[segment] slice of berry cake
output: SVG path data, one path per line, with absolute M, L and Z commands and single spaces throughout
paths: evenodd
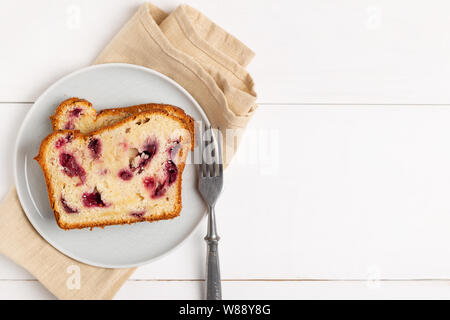
M 73 97 L 62 102 L 56 109 L 54 115 L 50 117 L 52 122 L 53 130 L 78 130 L 82 133 L 86 134 L 117 122 L 125 118 L 143 111 L 159 110 L 163 110 L 172 115 L 179 118 L 186 123 L 192 132 L 194 129 L 194 123 L 193 119 L 187 116 L 183 110 L 175 106 L 164 104 L 157 104 L 151 103 L 122 108 L 105 109 L 97 113 L 90 102 L 86 100 Z
M 139 113 L 87 134 L 74 130 L 64 130 L 56 131 L 46 137 L 41 144 L 39 153 L 36 159 L 43 170 L 47 185 L 50 203 L 60 228 L 68 229 L 112 225 L 174 218 L 179 215 L 181 208 L 181 178 L 188 152 L 193 148 L 193 131 L 190 126 L 190 117 L 184 114 L 185 120 L 164 110 L 156 109 Z

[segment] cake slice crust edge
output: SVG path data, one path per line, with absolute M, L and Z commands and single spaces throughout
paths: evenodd
M 194 130 L 194 120 L 185 113 L 183 109 L 172 105 L 152 103 L 142 104 L 120 108 L 114 108 L 104 109 L 97 112 L 96 110 L 89 101 L 75 97 L 72 97 L 61 102 L 56 109 L 54 114 L 50 118 L 52 125 L 54 131 L 61 130 L 67 130 L 66 125 L 67 123 L 65 117 L 74 107 L 79 106 L 86 109 L 85 110 L 89 113 L 92 118 L 93 124 L 92 124 L 95 129 L 90 129 L 87 133 L 98 130 L 106 125 L 111 125 L 132 115 L 142 112 L 156 110 L 161 110 L 166 112 L 179 118 L 189 126 L 189 130 L 193 132 Z M 101 123 L 103 119 L 109 117 L 112 123 Z M 73 129 L 81 131 L 80 129 L 74 128 Z

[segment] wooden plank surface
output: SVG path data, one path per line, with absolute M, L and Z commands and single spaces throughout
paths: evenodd
M 386 281 L 378 282 L 356 281 L 286 281 L 282 282 L 266 281 L 224 281 L 222 285 L 224 299 L 259 299 L 263 300 L 272 299 L 383 299 L 446 299 L 450 298 L 448 281 Z M 138 300 L 147 299 L 161 300 L 166 299 L 203 299 L 204 281 L 128 281 L 116 295 L 115 299 L 134 299 Z M 55 297 L 50 293 L 37 281 L 0 281 L 0 299 L 55 299 Z
M 217 206 L 219 229 L 222 238 L 220 250 L 224 279 L 289 279 L 293 278 L 364 279 L 374 274 L 383 279 L 450 278 L 450 255 L 448 226 L 450 222 L 448 195 L 450 191 L 450 149 L 446 147 L 450 132 L 450 108 L 439 106 L 269 106 L 263 105 L 251 122 L 238 154 L 227 172 L 225 189 Z M 204 274 L 204 236 L 206 228 L 204 222 L 189 239 L 171 255 L 139 269 L 133 279 L 202 279 Z M 0 108 L 1 138 L 0 165 L 9 169 L 3 172 L 2 196 L 12 183 L 11 156 L 14 134 L 29 105 L 13 104 L 2 104 Z M 24 274 L 12 264 L 0 258 L 0 278 L 23 278 Z
M 450 150 L 447 146 L 450 135 L 450 94 L 448 82 L 450 75 L 450 21 L 447 14 L 450 4 L 446 1 L 389 1 L 347 0 L 338 5 L 335 1 L 243 1 L 197 0 L 188 2 L 235 35 L 258 54 L 248 68 L 256 82 L 260 108 L 251 122 L 240 150 L 227 172 L 225 189 L 217 208 L 221 241 L 220 251 L 225 296 L 236 298 L 449 298 L 450 260 L 449 237 Z M 0 165 L 0 198 L 13 184 L 12 159 L 14 139 L 23 118 L 35 99 L 52 83 L 63 75 L 89 64 L 143 1 L 99 0 L 94 1 L 22 0 L 0 2 Z M 206 227 L 204 222 L 183 245 L 167 257 L 138 269 L 116 298 L 201 298 L 204 274 L 204 235 Z M 0 298 L 53 298 L 27 271 L 0 255 Z M 178 6 L 178 1 L 152 1 L 166 11 Z
M 450 36 L 450 21 L 447 14 L 450 3 L 444 0 L 424 1 L 391 1 L 347 0 L 339 4 L 332 0 L 320 1 L 276 1 L 258 0 L 244 1 L 236 0 L 222 1 L 199 0 L 188 2 L 235 35 L 258 54 L 249 68 L 256 82 L 260 103 L 307 103 L 450 104 L 449 76 Z M 45 88 L 62 76 L 91 62 L 143 1 L 131 0 L 61 1 L 57 0 L 19 1 L 6 0 L 0 3 L 0 38 L 3 44 L 0 53 L 0 101 L 34 101 Z M 168 11 L 180 4 L 174 0 L 153 2 Z

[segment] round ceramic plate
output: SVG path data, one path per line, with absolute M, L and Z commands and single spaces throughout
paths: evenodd
M 23 208 L 28 218 L 34 227 L 52 246 L 73 259 L 92 265 L 111 268 L 123 268 L 142 265 L 168 252 L 187 238 L 200 222 L 206 211 L 206 207 L 196 187 L 196 170 L 189 160 L 183 173 L 182 198 L 182 210 L 180 216 L 174 219 L 150 223 L 145 222 L 128 225 L 119 225 L 100 228 L 64 231 L 57 226 L 53 212 L 50 207 L 43 173 L 33 157 L 37 155 L 41 141 L 53 130 L 48 116 L 53 114 L 59 103 L 70 97 L 83 98 L 91 102 L 97 111 L 106 108 L 128 106 L 152 102 L 171 104 L 179 107 L 196 120 L 203 121 L 209 124 L 208 120 L 199 105 L 181 86 L 158 72 L 142 67 L 126 64 L 104 64 L 85 68 L 65 76 L 50 87 L 39 97 L 24 119 L 16 141 L 14 165 L 16 187 Z

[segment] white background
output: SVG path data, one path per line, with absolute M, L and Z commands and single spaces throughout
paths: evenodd
M 450 3 L 446 1 L 382 1 L 368 0 L 324 1 L 199 0 L 188 2 L 247 44 L 257 54 L 249 69 L 256 83 L 260 106 L 249 126 L 244 143 L 227 171 L 225 189 L 217 207 L 224 298 L 268 298 L 450 298 L 450 37 Z M 0 5 L 0 164 L 0 196 L 4 196 L 12 183 L 12 152 L 16 133 L 26 113 L 40 93 L 61 76 L 89 64 L 143 1 L 101 0 L 40 0 L 1 0 Z M 117 299 L 178 298 L 203 298 L 206 224 L 202 223 L 193 235 L 176 251 L 154 263 L 140 268 L 117 294 Z M 28 298 L 55 299 L 29 272 L 0 255 L 0 299 Z M 153 1 L 164 10 L 175 9 L 179 1 Z

